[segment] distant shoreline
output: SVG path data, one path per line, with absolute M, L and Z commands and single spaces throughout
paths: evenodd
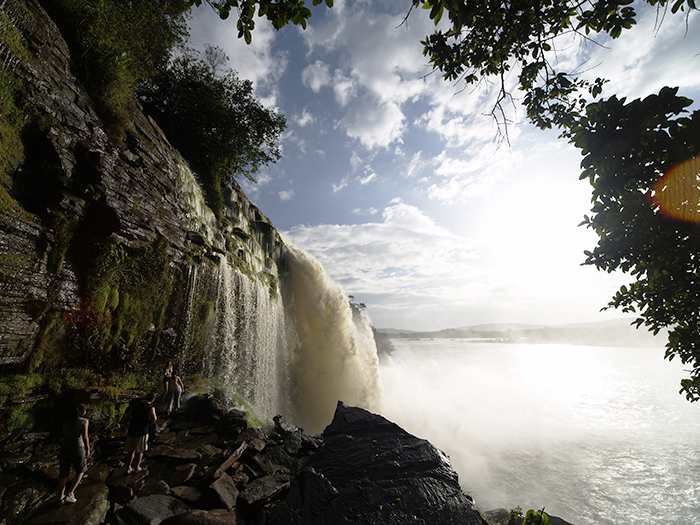
M 631 319 L 619 319 L 621 320 L 555 326 L 503 324 L 483 325 L 423 332 L 389 329 L 375 329 L 375 336 L 378 348 L 383 345 L 383 341 L 398 339 L 416 340 L 459 339 L 474 343 L 555 344 L 613 347 L 663 347 L 667 341 L 667 335 L 664 331 L 655 336 L 643 326 L 638 329 L 630 324 Z

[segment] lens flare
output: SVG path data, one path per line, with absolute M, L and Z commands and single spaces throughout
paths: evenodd
M 700 223 L 700 158 L 694 157 L 670 169 L 654 186 L 653 200 L 664 215 L 679 220 L 696 223 Z

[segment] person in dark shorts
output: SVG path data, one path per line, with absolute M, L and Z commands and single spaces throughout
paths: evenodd
M 61 504 L 68 503 L 73 503 L 77 501 L 74 493 L 84 474 L 87 469 L 87 459 L 90 455 L 90 444 L 88 434 L 88 419 L 84 417 L 86 413 L 86 407 L 82 403 L 75 406 L 74 416 L 64 423 L 63 432 L 63 438 L 59 462 L 59 479 L 58 494 Z M 70 475 L 71 467 L 75 470 L 76 474 L 66 493 L 66 489 Z
M 140 464 L 144 453 L 148 448 L 148 443 L 149 425 L 157 420 L 155 409 L 153 404 L 157 397 L 157 393 L 151 393 L 145 399 L 136 401 L 129 406 L 125 415 L 129 420 L 129 424 L 125 446 L 127 470 L 126 474 L 136 473 L 142 471 Z

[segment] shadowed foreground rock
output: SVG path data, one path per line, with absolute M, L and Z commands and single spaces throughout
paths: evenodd
M 37 471 L 30 477 L 22 467 L 12 470 L 13 484 L 31 484 L 33 498 L 23 497 L 27 490 L 19 491 L 14 507 L 23 511 L 0 516 L 0 523 L 7 525 L 91 524 L 122 525 L 207 525 L 230 524 L 249 525 L 436 524 L 485 525 L 471 498 L 461 491 L 456 474 L 445 455 L 428 442 L 410 434 L 381 416 L 339 403 L 332 423 L 326 428 L 322 436 L 310 436 L 276 416 L 274 429 L 267 435 L 247 423 L 243 412 L 225 407 L 210 396 L 200 396 L 189 401 L 184 413 L 163 422 L 160 440 L 150 447 L 143 460 L 144 471 L 126 475 L 123 459 L 124 433 L 96 438 L 94 458 L 86 479 L 77 489 L 78 504 L 61 506 L 53 493 L 57 480 L 56 457 L 45 454 L 28 459 Z M 0 497 L 9 504 L 9 492 Z
M 366 524 L 445 524 L 480 525 L 485 524 L 471 498 L 460 490 L 457 475 L 444 454 L 427 441 L 417 438 L 390 421 L 360 408 L 355 408 L 339 403 L 333 421 L 323 432 L 323 444 L 294 479 L 284 501 L 268 511 L 272 523 L 323 524 L 361 523 Z

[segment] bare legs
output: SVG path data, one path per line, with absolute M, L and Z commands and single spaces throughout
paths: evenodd
M 142 470 L 140 466 L 143 454 L 142 452 L 130 451 L 127 455 L 126 461 L 127 465 L 127 471 L 126 469 L 127 474 L 131 474 L 133 472 L 139 472 Z M 132 469 L 132 463 L 135 459 L 135 465 Z
M 71 484 L 69 488 L 68 495 L 73 495 L 75 491 L 83 476 L 83 472 L 76 474 L 76 475 Z
M 74 499 L 74 493 L 76 489 L 83 477 L 83 472 L 76 474 L 68 489 L 67 494 L 66 493 L 66 487 L 68 483 L 68 478 L 60 478 L 59 482 L 58 491 L 59 501 L 65 501 L 72 502 L 71 499 L 75 500 Z
M 60 500 L 64 500 L 65 489 L 69 478 L 60 478 L 59 480 L 58 491 L 58 495 Z

